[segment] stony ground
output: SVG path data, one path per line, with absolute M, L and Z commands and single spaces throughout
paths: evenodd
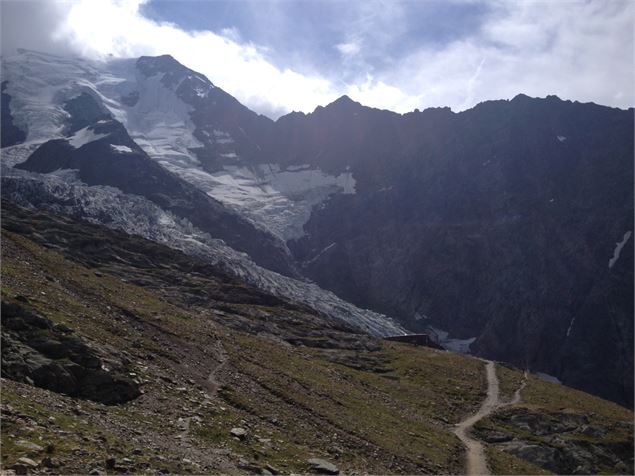
M 454 425 L 479 407 L 485 393 L 484 366 L 479 360 L 448 352 L 373 339 L 306 309 L 260 292 L 186 256 L 147 241 L 43 213 L 26 212 L 3 203 L 2 268 L 2 300 L 27 321 L 32 314 L 53 323 L 38 336 L 5 328 L 3 315 L 3 338 L 21 339 L 22 353 L 7 356 L 4 345 L 2 359 L 22 359 L 26 364 L 8 376 L 3 365 L 2 394 L 2 468 L 19 473 L 61 474 L 88 473 L 199 473 L 258 474 L 332 472 L 384 474 L 461 473 L 464 467 L 464 448 L 452 432 Z M 139 396 L 118 405 L 103 404 L 94 391 L 86 398 L 64 395 L 32 384 L 42 381 L 42 373 L 53 368 L 75 368 L 59 354 L 67 341 L 58 335 L 83 341 L 104 372 L 119 372 L 138 386 Z M 542 418 L 559 406 L 558 397 L 567 401 L 567 415 L 586 416 L 592 429 L 577 432 L 595 432 L 600 418 L 611 422 L 601 436 L 587 434 L 585 438 L 608 439 L 632 449 L 632 413 L 607 402 L 559 386 L 556 391 L 531 378 L 520 403 L 509 411 L 530 411 Z M 531 452 L 516 451 L 494 443 L 487 446 L 491 468 L 499 473 L 534 474 L 551 468 Z M 482 423 L 523 442 L 540 426 L 531 425 L 521 436 L 503 412 Z M 520 372 L 499 367 L 502 393 L 513 392 L 522 376 Z M 595 462 L 598 471 L 628 472 L 629 459 L 618 451 L 612 464 Z M 83 372 L 93 376 L 100 370 L 85 364 Z M 104 379 L 97 388 L 107 393 L 110 380 Z M 565 438 L 560 447 L 576 444 Z

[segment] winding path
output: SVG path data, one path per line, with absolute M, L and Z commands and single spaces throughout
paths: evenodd
M 196 413 L 211 399 L 216 397 L 220 388 L 221 384 L 217 378 L 217 374 L 226 366 L 229 360 L 227 354 L 219 340 L 217 342 L 217 352 L 218 362 L 211 370 L 205 382 L 206 395 L 203 401 L 194 409 L 192 413 Z M 190 428 L 193 417 L 182 418 L 181 431 L 176 437 L 182 441 L 186 441 L 189 435 Z
M 478 421 L 486 417 L 499 408 L 505 406 L 519 403 L 521 398 L 520 393 L 526 383 L 526 372 L 525 372 L 522 384 L 516 391 L 511 401 L 504 403 L 499 401 L 499 382 L 496 373 L 494 361 L 486 361 L 486 374 L 488 386 L 487 395 L 478 412 L 462 421 L 456 425 L 454 432 L 457 436 L 464 444 L 467 450 L 466 465 L 466 475 L 490 475 L 488 467 L 483 444 L 479 441 L 470 436 L 470 430 Z

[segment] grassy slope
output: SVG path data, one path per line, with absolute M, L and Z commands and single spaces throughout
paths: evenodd
M 214 310 L 203 313 L 164 299 L 157 293 L 75 263 L 16 234 L 3 234 L 3 298 L 20 295 L 28 298 L 27 306 L 56 322 L 70 327 L 105 351 L 123 348 L 143 386 L 144 396 L 118 408 L 77 400 L 7 380 L 3 380 L 3 404 L 22 417 L 15 422 L 5 419 L 3 434 L 3 465 L 10 466 L 19 456 L 34 455 L 14 445 L 20 439 L 53 444 L 52 456 L 60 460 L 65 471 L 85 472 L 111 455 L 130 458 L 135 468 L 193 471 L 200 467 L 182 462 L 183 458 L 200 463 L 203 470 L 235 469 L 243 456 L 252 465 L 269 463 L 290 471 L 307 471 L 306 458 L 319 455 L 337 462 L 342 469 L 378 472 L 461 472 L 462 449 L 448 427 L 476 408 L 483 396 L 482 364 L 477 360 L 454 354 L 384 342 L 380 351 L 330 350 L 290 347 L 272 339 L 245 334 L 216 324 Z M 206 399 L 203 390 L 209 371 L 219 363 L 214 348 L 220 342 L 230 362 L 217 377 L 224 383 L 217 397 Z M 230 437 L 229 430 L 235 426 L 247 427 L 251 436 L 244 443 Z M 179 418 L 195 417 L 185 438 L 180 438 Z M 143 455 L 132 454 L 136 447 L 143 448 Z
M 498 413 L 509 414 L 524 410 L 552 417 L 556 422 L 558 415 L 567 414 L 575 416 L 584 416 L 588 418 L 588 425 L 605 429 L 607 433 L 600 436 L 592 436 L 581 433 L 581 428 L 557 434 L 559 442 L 552 441 L 553 434 L 537 435 L 494 417 L 482 420 L 476 428 L 488 429 L 513 436 L 521 440 L 531 443 L 557 447 L 569 442 L 574 443 L 584 442 L 600 446 L 613 443 L 633 445 L 633 414 L 630 410 L 613 403 L 565 386 L 549 382 L 530 374 L 525 387 L 521 393 L 521 402 L 517 405 L 503 409 Z M 548 474 L 546 470 L 533 466 L 517 457 L 501 452 L 495 445 L 489 444 L 487 450 L 494 474 Z M 522 379 L 522 374 L 503 365 L 497 365 L 497 372 L 501 387 L 501 393 L 509 399 L 513 393 L 511 389 L 517 388 Z M 599 473 L 614 474 L 624 472 L 607 463 L 599 466 Z
M 114 472 L 257 472 L 268 463 L 286 472 L 307 472 L 306 459 L 321 456 L 336 463 L 342 470 L 376 473 L 462 473 L 463 450 L 450 427 L 479 406 L 485 392 L 482 362 L 465 356 L 397 343 L 382 342 L 378 351 L 293 347 L 272 336 L 247 334 L 220 324 L 232 318 L 226 307 L 196 306 L 179 300 L 180 290 L 220 288 L 219 279 L 174 273 L 172 288 L 134 284 L 121 264 L 116 275 L 103 268 L 98 271 L 14 233 L 3 232 L 2 261 L 2 296 L 10 300 L 19 295 L 28 298 L 27 306 L 56 322 L 65 324 L 106 354 L 128 358 L 145 394 L 126 405 L 111 407 L 71 398 L 3 379 L 2 466 L 8 467 L 24 455 L 40 460 L 47 454 L 62 465 L 59 471 L 85 473 L 112 455 L 118 459 Z M 632 413 L 597 398 L 532 378 L 522 395 L 529 406 L 549 410 L 565 406 L 575 412 L 594 413 L 599 417 L 631 422 Z M 497 473 L 538 474 L 540 470 L 522 460 L 490 448 L 492 466 Z M 277 319 L 291 312 L 276 305 L 255 305 L 231 307 L 232 312 Z M 510 397 L 522 377 L 516 371 L 499 368 L 502 392 Z M 22 439 L 50 447 L 43 452 L 31 452 L 15 444 Z M 230 428 L 238 426 L 248 429 L 248 438 L 242 442 L 230 436 Z M 217 394 L 208 395 L 210 371 L 221 386 Z M 138 276 L 138 270 L 129 270 L 131 276 Z M 224 357 L 228 363 L 219 368 Z

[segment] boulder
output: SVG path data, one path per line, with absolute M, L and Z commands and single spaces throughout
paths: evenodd
M 317 458 L 313 458 L 308 460 L 308 462 L 314 472 L 321 474 L 338 475 L 340 470 L 333 464 L 323 459 Z
M 22 457 L 17 460 L 17 464 L 21 464 L 29 468 L 35 468 L 39 466 L 39 463 L 29 458 L 25 457 Z
M 16 446 L 32 451 L 40 452 L 44 450 L 45 449 L 41 446 L 36 444 L 29 441 L 23 440 L 19 440 L 16 442 Z
M 507 452 L 530 462 L 538 466 L 547 468 L 556 472 L 558 467 L 557 456 L 557 450 L 551 447 L 536 444 L 532 444 L 516 440 L 501 445 L 502 449 Z
M 244 428 L 235 427 L 230 430 L 230 434 L 235 437 L 241 440 L 244 440 L 247 436 L 247 430 L 243 429 Z
M 141 395 L 138 384 L 128 377 L 125 367 L 122 363 L 115 363 L 108 372 L 102 369 L 103 362 L 96 350 L 65 326 L 55 325 L 48 319 L 32 312 L 17 302 L 2 301 L 1 317 L 2 323 L 2 376 L 11 379 L 71 396 L 95 401 L 106 404 L 117 404 L 126 402 Z

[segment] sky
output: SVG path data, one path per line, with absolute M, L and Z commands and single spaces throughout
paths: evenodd
M 18 47 L 65 55 L 77 55 L 100 61 L 111 57 L 170 54 L 188 67 L 206 75 L 213 82 L 253 110 L 274 118 L 291 111 L 309 112 L 345 94 L 367 106 L 403 112 L 447 105 L 457 112 L 489 99 L 509 99 L 520 93 L 538 97 L 554 94 L 562 98 L 625 108 L 635 106 L 635 78 L 634 41 L 635 1 L 629 0 L 531 0 L 406 0 L 299 0 L 88 0 L 66 1 L 42 0 L 1 0 L 2 56 L 13 54 Z

